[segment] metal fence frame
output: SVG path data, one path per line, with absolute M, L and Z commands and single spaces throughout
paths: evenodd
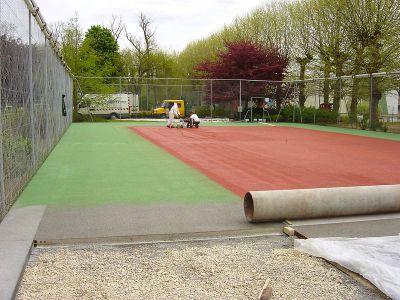
M 52 36 L 37 6 L 33 0 L 0 0 L 0 146 L 0 221 L 2 220 L 30 179 L 50 153 L 72 121 L 72 90 L 73 86 L 72 77 Z M 66 110 L 62 111 L 64 103 Z
M 0 0 L 0 166 L 0 221 L 2 220 L 25 186 L 59 140 L 72 121 L 73 78 L 34 0 Z M 184 94 L 197 95 L 197 105 L 209 107 L 210 118 L 217 116 L 215 109 L 220 104 L 226 112 L 236 116 L 241 121 L 248 119 L 246 113 L 250 112 L 249 121 L 253 121 L 253 99 L 268 99 L 268 91 L 259 92 L 264 84 L 269 89 L 280 89 L 284 84 L 286 90 L 280 91 L 284 100 L 289 99 L 293 109 L 293 122 L 297 120 L 296 109 L 300 114 L 300 122 L 303 122 L 299 97 L 305 91 L 311 93 L 311 105 L 314 109 L 313 123 L 316 123 L 317 96 L 320 105 L 321 83 L 329 88 L 339 83 L 339 91 L 333 96 L 341 99 L 349 96 L 349 89 L 357 80 L 364 80 L 362 94 L 359 90 L 356 97 L 370 104 L 373 97 L 374 80 L 383 80 L 392 76 L 400 82 L 400 71 L 387 73 L 365 74 L 327 78 L 313 78 L 302 81 L 297 80 L 273 81 L 238 79 L 199 79 L 177 78 L 95 77 L 75 77 L 80 82 L 84 80 L 108 80 L 116 86 L 115 90 L 121 93 L 133 85 L 140 86 L 140 92 L 145 86 L 145 101 L 141 104 L 148 110 L 158 102 L 157 97 L 167 99 L 175 92 L 173 98 L 182 98 Z M 8 52 L 10 60 L 4 60 L 4 53 L 11 43 L 20 53 Z M 19 138 L 25 150 L 15 155 L 13 146 L 18 143 Z M 225 100 L 221 101 L 221 90 L 225 87 L 229 93 L 224 94 Z M 151 89 L 156 100 L 150 103 Z M 10 71 L 10 65 L 18 67 Z M 369 104 L 370 115 L 373 109 Z M 18 172 L 14 171 L 18 163 Z M 8 86 L 13 83 L 13 90 Z M 263 106 L 263 122 L 265 107 Z M 332 96 L 329 92 L 328 101 Z M 83 89 L 83 93 L 90 92 Z M 247 111 L 242 111 L 245 106 Z
M 229 83 L 229 89 L 234 90 L 236 94 L 231 95 L 233 104 L 236 108 L 236 118 L 240 120 L 246 119 L 252 121 L 253 110 L 247 111 L 251 117 L 247 118 L 246 112 L 243 111 L 245 105 L 247 108 L 249 99 L 267 97 L 267 94 L 246 95 L 246 86 L 259 84 L 263 84 L 277 87 L 279 85 L 286 85 L 286 91 L 283 91 L 284 100 L 289 99 L 294 107 L 293 111 L 294 113 L 292 121 L 296 121 L 296 108 L 301 122 L 301 108 L 299 104 L 299 97 L 301 87 L 306 95 L 308 107 L 314 107 L 316 110 L 326 99 L 320 100 L 324 93 L 323 88 L 325 84 L 329 91 L 328 99 L 331 104 L 333 97 L 339 97 L 340 110 L 342 115 L 349 114 L 342 112 L 350 110 L 341 103 L 350 97 L 350 90 L 355 81 L 363 81 L 363 89 L 359 88 L 356 95 L 359 101 L 371 103 L 373 82 L 373 79 L 395 77 L 400 81 L 400 71 L 394 72 L 366 74 L 362 74 L 351 76 L 347 76 L 324 78 L 312 78 L 304 80 L 289 80 L 281 81 L 259 80 L 237 79 L 213 79 L 183 78 L 149 78 L 127 77 L 94 77 L 76 76 L 76 78 L 81 84 L 83 94 L 88 93 L 96 93 L 96 91 L 85 89 L 85 82 L 90 81 L 107 81 L 106 85 L 111 86 L 115 86 L 115 92 L 118 93 L 129 91 L 129 86 L 135 86 L 136 90 L 140 91 L 144 88 L 145 92 L 138 96 L 142 99 L 141 109 L 143 108 L 148 111 L 156 105 L 163 99 L 180 99 L 184 96 L 182 92 L 185 88 L 196 87 L 200 87 L 199 96 L 203 105 L 208 105 L 212 108 L 219 103 L 216 98 L 218 86 L 222 83 Z M 214 118 L 213 109 L 210 109 L 209 117 Z M 171 93 L 167 93 L 174 88 L 179 92 Z M 368 85 L 369 92 L 366 94 L 366 85 Z M 315 110 L 313 123 L 316 123 Z M 333 86 L 336 86 L 336 96 Z M 165 90 L 165 92 L 156 92 L 160 90 Z M 154 90 L 149 93 L 149 88 Z M 149 100 L 149 94 L 153 99 Z M 87 86 L 92 86 L 96 84 L 90 84 Z M 307 99 L 311 97 L 314 101 Z M 371 110 L 371 104 L 368 109 Z

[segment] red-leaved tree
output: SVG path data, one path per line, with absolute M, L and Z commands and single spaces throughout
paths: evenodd
M 246 80 L 260 80 L 281 81 L 283 78 L 283 74 L 288 64 L 288 58 L 280 53 L 279 48 L 265 48 L 260 45 L 246 41 L 239 41 L 237 42 L 226 42 L 225 45 L 226 50 L 219 53 L 217 57 L 216 61 L 206 61 L 200 64 L 195 68 L 199 73 L 202 78 L 219 79 L 247 79 L 242 82 L 242 99 L 249 99 L 254 96 L 272 97 L 276 98 L 276 94 L 280 89 L 280 85 L 263 82 L 252 82 Z M 239 81 L 215 80 L 212 87 L 212 97 L 214 102 L 222 102 L 231 101 L 239 97 Z M 211 87 L 207 86 L 207 95 L 209 98 L 211 91 Z

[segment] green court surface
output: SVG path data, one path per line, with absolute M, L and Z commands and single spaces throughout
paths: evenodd
M 62 207 L 69 206 L 88 206 L 115 203 L 140 203 L 163 202 L 193 203 L 202 202 L 225 202 L 241 200 L 239 197 L 215 183 L 204 175 L 180 161 L 168 153 L 133 133 L 127 126 L 142 125 L 150 125 L 161 126 L 160 122 L 150 123 L 106 122 L 108 123 L 75 123 L 71 125 L 59 143 L 20 196 L 15 205 L 17 207 L 32 205 L 45 205 Z
M 20 196 L 15 205 L 17 207 L 31 205 L 68 206 L 88 206 L 115 203 L 146 203 L 163 202 L 188 203 L 211 202 L 227 202 L 241 200 L 238 196 L 222 187 L 201 173 L 129 130 L 127 126 L 165 126 L 164 122 L 141 122 L 124 121 L 120 122 L 88 123 L 75 123 L 71 125 L 59 143 Z M 393 140 L 400 140 L 400 135 L 381 132 L 375 132 L 305 124 L 287 123 L 270 124 L 233 122 L 229 123 L 203 122 L 202 126 L 285 126 L 332 132 L 358 135 Z
M 400 141 L 400 134 L 394 133 L 383 132 L 364 130 L 337 127 L 308 124 L 298 123 L 276 123 L 277 127 L 278 126 L 286 126 L 291 127 L 308 129 L 329 132 L 333 132 L 338 133 L 355 135 L 376 138 L 391 140 Z M 275 123 L 270 123 L 274 125 Z

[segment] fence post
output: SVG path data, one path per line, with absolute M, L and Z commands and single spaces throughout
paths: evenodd
M 338 119 L 337 123 L 339 124 L 341 121 L 341 114 L 340 110 L 341 112 L 342 102 L 342 77 L 339 77 L 339 106 L 338 115 Z
M 251 100 L 250 115 L 250 122 L 253 122 L 253 98 L 252 97 L 250 98 Z
M 2 84 L 1 86 L 2 80 L 1 82 L 2 74 L 2 58 L 1 60 L 2 55 L 1 50 L 2 48 L 0 44 L 0 221 L 2 220 L 5 214 L 6 201 L 5 196 L 4 174 L 3 155 L 3 126 L 2 122 L 3 118 L 2 111 Z M 1 20 L 1 15 L 2 9 L 1 4 L 1 0 L 0 1 L 0 22 Z M 0 42 L 1 44 L 1 39 Z
M 44 60 L 45 58 L 44 65 L 45 72 L 44 74 L 45 78 L 44 83 L 45 81 L 44 99 L 46 108 L 45 121 L 45 133 L 47 144 L 47 152 L 51 151 L 51 146 L 52 142 L 50 136 L 49 124 L 50 112 L 50 106 L 48 94 L 48 52 L 47 54 L 48 41 L 46 37 L 45 39 L 45 43 L 44 47 L 45 51 L 44 50 L 45 56 Z
M 239 113 L 239 121 L 241 121 L 242 107 L 242 80 L 240 80 L 240 91 L 239 104 L 240 108 Z
M 210 107 L 211 119 L 213 119 L 213 81 L 211 78 L 211 89 L 210 100 L 210 104 L 211 102 Z
M 316 107 L 317 91 L 316 82 L 318 81 L 314 80 L 314 92 L 315 94 L 314 97 L 315 95 L 314 100 L 314 109 L 313 122 L 315 125 L 316 121 Z
M 122 119 L 122 99 L 121 101 L 122 97 L 122 80 L 120 76 L 119 79 L 119 94 L 120 100 L 119 98 L 120 107 L 120 111 L 119 118 Z M 129 99 L 127 104 L 129 105 Z
M 166 79 L 166 99 L 169 99 L 169 93 L 168 89 L 169 81 L 170 80 Z
M 70 72 L 67 72 L 68 78 L 68 84 L 69 98 L 69 102 L 70 106 L 69 106 L 71 111 L 69 116 L 68 125 L 73 121 L 73 82 L 72 78 L 69 73 Z
M 321 86 L 319 79 L 318 81 L 318 109 L 320 107 L 321 103 L 321 98 L 320 91 L 321 89 L 320 84 Z
M 293 108 L 292 121 L 294 124 L 295 120 L 296 108 L 297 90 L 297 82 L 294 83 L 293 98 Z
M 3 117 L 2 117 L 1 96 L 1 82 L 0 85 L 0 222 L 2 219 L 6 211 L 6 204 L 5 191 L 4 170 L 4 166 L 3 162 L 4 158 L 3 153 L 3 130 L 2 123 Z M 0 64 L 0 79 L 1 77 L 1 62 Z
M 181 80 L 180 91 L 180 99 L 182 99 L 183 90 L 182 83 L 182 77 L 181 79 L 180 82 Z
M 373 91 L 373 76 L 371 72 L 370 77 L 370 87 L 369 104 L 369 121 L 368 128 L 371 129 L 371 124 L 372 108 Z
M 33 73 L 32 40 L 32 16 L 30 12 L 28 10 L 29 19 L 28 17 L 29 23 L 29 52 L 28 63 L 29 85 L 29 120 L 31 137 L 32 157 L 32 164 L 34 170 L 36 166 L 36 164 L 35 133 L 34 114 L 34 108 L 33 85 Z
M 149 89 L 148 78 L 146 81 L 146 111 L 149 111 Z
M 158 95 L 157 90 L 158 92 L 158 87 L 156 83 L 156 81 L 152 81 L 155 83 L 152 83 L 153 90 L 154 90 L 153 92 L 154 94 L 153 107 L 158 104 Z

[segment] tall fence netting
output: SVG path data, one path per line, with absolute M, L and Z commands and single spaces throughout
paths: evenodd
M 193 112 L 206 119 L 220 118 L 248 122 L 258 121 L 267 122 L 297 122 L 319 124 L 338 124 L 365 129 L 374 128 L 382 123 L 399 122 L 400 72 L 380 74 L 367 74 L 334 78 L 315 78 L 304 80 L 267 81 L 261 80 L 231 79 L 144 78 L 124 77 L 103 78 L 97 77 L 78 77 L 76 89 L 78 93 L 76 111 L 80 114 L 109 116 L 114 118 L 131 117 L 161 117 L 153 111 L 163 105 L 163 101 L 177 99 L 185 101 L 186 114 Z M 58 141 L 72 120 L 72 78 L 53 48 L 44 22 L 37 21 L 37 13 L 31 0 L 0 0 L 0 116 L 0 220 L 4 217 L 26 184 Z
M 104 99 L 120 94 L 129 94 L 136 95 L 138 103 L 136 110 L 131 112 L 130 117 L 151 117 L 154 109 L 162 105 L 163 100 L 181 99 L 185 101 L 189 111 L 193 111 L 204 118 L 227 118 L 233 120 L 247 121 L 286 122 L 296 122 L 320 124 L 333 124 L 342 123 L 348 126 L 365 128 L 375 126 L 371 122 L 371 114 L 376 115 L 375 122 L 398 122 L 400 81 L 400 74 L 396 73 L 354 75 L 337 78 L 317 78 L 302 80 L 273 81 L 234 79 L 191 79 L 169 78 L 114 78 L 78 77 L 82 99 L 89 95 L 107 95 Z M 84 101 L 80 101 L 80 107 L 89 105 Z
M 29 2 L 21 0 L 0 0 L 0 113 L 1 117 L 0 128 L 0 220 L 2 220 L 17 198 L 27 183 L 58 141 L 72 120 L 72 78 L 51 46 L 49 41 L 45 36 L 40 26 L 30 11 L 28 6 Z

